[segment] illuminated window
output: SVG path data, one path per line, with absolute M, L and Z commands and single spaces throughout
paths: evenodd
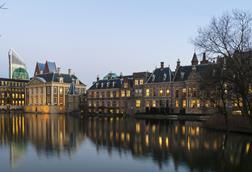
M 182 104 L 183 108 L 186 108 L 186 103 L 187 105 L 186 100 L 183 100 Z
M 130 97 L 131 95 L 131 91 L 129 90 L 127 90 L 127 97 Z
M 135 80 L 135 85 L 139 85 L 139 80 Z
M 161 88 L 159 91 L 159 96 L 163 96 L 163 90 Z
M 152 107 L 154 107 L 155 109 L 156 105 L 156 101 L 154 99 L 152 102 Z
M 110 97 L 113 98 L 114 96 L 113 97 L 113 92 L 111 90 L 110 95 Z
M 146 101 L 145 105 L 148 109 L 150 106 L 150 102 L 148 101 Z
M 59 93 L 62 94 L 63 94 L 63 88 L 61 86 L 59 89 Z
M 141 106 L 141 100 L 136 100 L 136 108 L 140 108 Z
M 142 78 L 140 81 L 140 85 L 143 85 L 144 84 L 144 80 Z
M 179 102 L 180 101 L 176 100 L 175 105 L 176 108 L 179 108 Z
M 191 108 L 195 108 L 198 107 L 199 109 L 200 105 L 200 100 L 191 100 L 190 106 Z
M 116 97 L 119 97 L 119 91 L 116 91 Z
M 184 97 L 186 97 L 186 95 L 187 89 L 185 88 L 183 88 L 182 91 Z
M 166 96 L 170 96 L 170 90 L 168 88 L 166 91 Z
M 128 88 L 128 83 L 126 81 L 124 84 L 124 88 Z
M 125 91 L 123 89 L 121 92 L 121 97 L 125 97 Z
M 148 89 L 146 89 L 146 96 L 149 97 L 150 95 L 150 90 Z

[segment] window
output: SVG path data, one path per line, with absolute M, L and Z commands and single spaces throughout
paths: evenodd
M 63 88 L 61 86 L 59 89 L 59 94 L 61 94 L 62 96 L 63 92 Z
M 58 94 L 58 88 L 56 87 L 54 87 L 54 94 Z
M 168 88 L 166 91 L 166 96 L 170 96 L 170 90 Z
M 125 91 L 123 89 L 121 92 L 121 97 L 125 97 Z
M 135 85 L 139 85 L 139 80 L 135 80 Z
M 154 99 L 152 102 L 152 107 L 154 107 L 155 109 L 156 105 L 156 101 Z
M 186 90 L 187 92 L 186 88 L 184 88 L 182 89 L 183 95 L 183 97 L 186 97 Z
M 146 89 L 146 96 L 149 97 L 150 95 L 150 89 Z
M 187 104 L 185 99 L 184 101 L 183 99 L 182 106 L 184 108 L 186 108 L 186 104 Z
M 136 100 L 136 108 L 140 108 L 141 106 L 141 100 Z
M 179 96 L 179 90 L 176 90 L 175 95 L 177 99 Z
M 129 97 L 131 96 L 131 91 L 129 90 L 128 89 L 126 94 L 128 98 Z
M 159 96 L 163 96 L 163 89 L 160 89 L 159 92 Z
M 144 80 L 142 78 L 140 81 L 140 85 L 143 85 L 144 84 Z
M 63 83 L 63 77 L 60 77 L 59 80 L 60 83 Z
M 113 92 L 112 90 L 110 93 L 110 98 L 113 98 L 114 97 Z
M 148 101 L 146 101 L 145 105 L 148 109 L 150 106 L 150 102 Z
M 200 100 L 191 100 L 190 108 L 191 107 L 192 108 L 194 108 L 198 107 L 199 109 L 200 105 Z
M 142 96 L 142 89 L 135 89 L 135 96 Z
M 180 101 L 176 100 L 175 105 L 176 108 L 179 108 L 179 102 Z

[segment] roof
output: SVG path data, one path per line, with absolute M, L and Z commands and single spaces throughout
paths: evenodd
M 25 82 L 26 83 L 30 81 L 28 80 L 14 79 L 6 78 L 0 78 L 0 81 L 5 81 L 18 82 Z
M 105 76 L 104 76 L 103 80 L 114 79 L 118 77 L 119 76 L 115 73 L 109 72 L 111 73 L 109 73 Z
M 193 70 L 193 67 L 195 67 L 197 73 L 199 73 L 202 77 L 206 71 L 207 72 L 212 68 L 213 68 L 214 64 L 215 65 L 217 64 L 209 63 L 207 64 L 194 65 L 186 66 L 180 66 L 176 72 L 175 73 L 174 80 L 173 78 L 174 82 L 183 81 L 189 80 L 188 79 L 188 78 Z
M 51 62 L 47 61 L 45 65 L 47 65 L 48 69 L 48 73 L 51 73 L 56 72 L 56 63 L 55 62 Z
M 71 84 L 74 80 L 78 80 L 78 78 L 74 75 L 65 74 L 57 73 L 46 73 L 48 74 L 43 74 L 37 75 L 33 78 L 41 78 L 47 82 L 60 82 L 60 78 L 62 77 L 63 78 L 63 82 L 66 83 Z M 82 85 L 86 85 L 84 84 L 83 84 L 80 80 L 80 84 Z
M 155 69 L 151 76 L 149 78 L 147 82 L 148 83 L 152 83 L 167 82 L 171 82 L 173 77 L 173 73 L 169 67 L 165 67 L 167 68 L 159 68 Z
M 107 89 L 118 88 L 122 88 L 122 87 L 125 82 L 129 83 L 129 87 L 132 87 L 133 85 L 133 79 L 131 75 L 130 76 L 116 77 L 118 78 L 109 79 L 105 79 L 94 82 L 92 86 L 88 89 L 90 90 L 99 89 Z
M 37 65 L 39 69 L 39 71 L 44 71 L 45 67 L 45 64 L 41 63 L 38 62 Z

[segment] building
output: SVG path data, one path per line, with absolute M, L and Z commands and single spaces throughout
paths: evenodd
M 0 110 L 5 110 L 3 111 L 10 110 L 23 110 L 25 105 L 25 86 L 28 82 L 28 80 L 12 79 L 4 78 L 0 78 Z
M 114 114 L 119 114 L 130 113 L 133 111 L 133 107 L 132 103 L 131 98 L 133 91 L 133 76 L 123 76 L 122 74 L 119 76 L 114 73 L 110 72 L 110 73 L 106 75 L 103 79 L 100 80 L 98 76 L 97 79 L 89 89 L 87 92 L 88 109 L 88 113 L 101 113 L 105 114 L 109 113 Z
M 165 67 L 164 62 L 161 62 L 160 67 L 154 69 L 152 73 L 146 72 L 142 72 L 134 73 L 129 76 L 118 76 L 112 73 L 110 73 L 101 80 L 97 79 L 87 92 L 88 108 L 88 113 L 114 113 L 133 114 L 137 113 L 166 114 L 176 113 L 189 114 L 203 114 L 216 112 L 216 105 L 207 100 L 202 99 L 202 95 L 206 93 L 201 88 L 201 82 L 207 72 L 213 70 L 216 63 L 212 63 L 207 60 L 204 52 L 201 62 L 200 62 L 195 52 L 192 58 L 191 65 L 186 66 L 182 66 L 179 59 L 177 65 L 174 71 L 169 67 Z
M 67 94 L 66 97 L 66 109 L 67 113 L 70 113 L 79 112 L 81 108 L 82 102 L 82 100 L 81 99 L 83 94 L 84 94 L 86 93 L 79 94 L 79 93 L 76 88 L 76 83 L 74 82 L 72 82 L 69 89 Z
M 146 113 L 171 113 L 173 108 L 172 95 L 173 80 L 174 72 L 171 71 L 170 67 L 166 67 L 164 66 L 164 62 L 161 62 L 160 67 L 155 69 L 152 73 L 148 79 L 145 84 L 144 96 L 145 104 L 145 108 L 144 108 Z
M 14 49 L 10 49 L 8 53 L 9 61 L 9 77 L 10 79 L 14 79 L 29 80 L 29 75 L 27 71 L 27 68 L 25 64 L 21 59 L 21 58 Z
M 25 111 L 35 113 L 33 112 L 40 113 L 64 113 L 68 112 L 68 106 L 67 104 L 68 94 L 71 93 L 70 90 L 71 85 L 74 84 L 75 88 L 74 89 L 75 96 L 78 96 L 86 92 L 86 85 L 81 82 L 75 75 L 71 73 L 71 70 L 68 70 L 68 73 L 66 74 L 60 72 L 60 68 L 57 68 L 56 72 L 56 63 L 46 62 L 44 66 L 42 65 L 36 64 L 35 73 L 34 77 L 29 82 L 26 87 L 26 104 Z M 71 105 L 77 107 L 79 107 L 79 104 L 77 105 Z M 80 102 L 74 100 L 74 102 L 78 103 Z M 42 68 L 44 70 L 38 70 Z M 77 110 L 76 108 L 73 109 Z

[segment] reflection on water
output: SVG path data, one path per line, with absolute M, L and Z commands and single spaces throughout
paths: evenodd
M 62 115 L 0 115 L 0 153 L 8 150 L 9 154 L 9 164 L 3 164 L 14 168 L 19 161 L 26 158 L 30 151 L 35 151 L 37 157 L 42 157 L 55 159 L 59 159 L 64 163 L 70 159 L 60 159 L 66 157 L 71 157 L 77 154 L 85 158 L 86 154 L 82 148 L 86 146 L 93 147 L 98 155 L 105 154 L 110 157 L 115 151 L 120 161 L 129 161 L 124 155 L 130 155 L 136 163 L 151 165 L 157 167 L 160 171 L 168 169 L 190 171 L 252 171 L 252 137 L 246 135 L 228 134 L 202 129 L 198 123 L 163 121 L 137 120 L 129 118 L 125 119 L 121 118 L 91 118 L 83 120 Z M 102 169 L 102 164 L 95 159 L 91 161 L 95 167 L 99 163 Z M 32 145 L 33 149 L 28 149 L 28 144 Z M 82 144 L 87 141 L 93 144 Z M 15 170 L 19 171 L 18 166 Z

